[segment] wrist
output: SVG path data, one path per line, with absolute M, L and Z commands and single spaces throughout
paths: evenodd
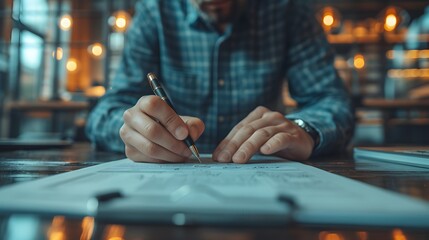
M 314 143 L 313 149 L 314 149 L 319 145 L 320 139 L 319 133 L 312 127 L 306 122 L 303 120 L 298 118 L 296 119 L 288 119 L 291 121 L 306 132 L 312 139 Z

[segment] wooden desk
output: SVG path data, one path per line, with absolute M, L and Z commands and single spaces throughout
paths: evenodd
M 61 216 L 49 217 L 15 214 L 11 216 L 0 216 L 0 239 L 16 239 L 9 236 L 23 236 L 23 232 L 31 235 L 25 239 L 143 239 L 147 240 L 164 239 L 232 239 L 242 240 L 273 239 L 283 239 L 346 240 L 420 239 L 429 240 L 429 230 L 398 229 L 355 228 L 300 226 L 274 227 L 270 228 L 196 227 L 183 227 L 152 225 L 128 225 L 109 223 L 97 223 L 95 230 L 93 218 L 76 219 Z M 104 162 L 123 158 L 123 155 L 96 151 L 88 144 L 78 144 L 70 148 L 32 151 L 0 152 L 0 185 L 4 186 L 12 183 L 26 181 L 46 176 L 70 171 Z M 320 158 L 304 162 L 328 171 L 397 192 L 403 193 L 429 202 L 429 169 L 411 167 L 392 164 L 385 164 L 367 161 L 355 161 L 348 155 Z
M 69 113 L 74 114 L 87 110 L 90 105 L 86 102 L 57 101 L 37 101 L 33 102 L 25 101 L 20 101 L 16 102 L 10 102 L 6 104 L 6 109 L 9 113 L 10 128 L 9 131 L 9 137 L 14 138 L 19 136 L 20 132 L 20 125 L 24 114 L 33 113 L 47 113 L 51 115 L 52 119 L 52 123 L 51 127 L 48 131 L 52 132 L 61 133 L 64 131 L 61 120 L 60 115 Z

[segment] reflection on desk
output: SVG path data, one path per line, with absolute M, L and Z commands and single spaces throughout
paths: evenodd
M 132 225 L 95 222 L 93 218 L 88 217 L 80 219 L 61 216 L 47 217 L 42 216 L 13 214 L 15 215 L 0 217 L 0 239 L 150 239 L 238 239 L 242 240 L 253 239 L 306 239 L 329 240 L 337 239 L 344 240 L 397 239 L 429 239 L 429 230 L 397 229 L 398 228 L 384 229 L 365 228 L 347 229 L 339 227 L 322 228 L 311 226 L 289 226 L 285 228 L 278 227 L 258 228 L 239 228 L 217 227 L 183 227 L 152 225 Z M 88 144 L 78 144 L 70 148 L 64 149 L 29 151 L 16 151 L 0 153 L 0 185 L 4 186 L 13 183 L 25 181 L 46 176 L 70 171 L 104 162 L 123 158 L 123 155 L 96 151 Z M 387 189 L 405 194 L 429 201 L 429 171 L 413 171 L 396 169 L 392 171 L 381 166 L 373 166 L 373 162 L 354 162 L 350 155 L 314 159 L 304 163 L 306 163 L 334 173 L 348 177 Z
M 89 109 L 89 104 L 86 102 L 58 101 L 36 101 L 32 102 L 28 101 L 19 101 L 15 102 L 11 102 L 7 103 L 5 108 L 9 113 L 9 132 L 8 136 L 12 138 L 16 138 L 23 132 L 21 128 L 22 123 L 26 118 L 31 119 L 51 119 L 50 129 L 45 130 L 49 132 L 55 132 L 64 134 L 65 128 L 67 127 L 65 123 L 70 122 L 70 120 L 72 125 L 76 115 Z

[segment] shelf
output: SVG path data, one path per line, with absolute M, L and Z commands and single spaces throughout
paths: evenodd
M 363 36 L 358 36 L 351 34 L 337 34 L 339 35 L 332 34 L 328 34 L 327 37 L 328 41 L 332 44 L 376 44 L 381 42 L 381 41 L 394 44 L 395 43 L 402 43 L 406 41 L 406 34 L 370 34 Z M 416 41 L 425 42 L 429 42 L 429 34 L 420 34 Z

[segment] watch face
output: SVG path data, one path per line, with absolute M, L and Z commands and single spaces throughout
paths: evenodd
M 294 119 L 294 121 L 298 126 L 303 127 L 305 126 L 305 124 L 303 120 L 299 119 Z
M 308 125 L 301 119 L 293 119 L 292 121 L 298 126 L 301 128 L 310 135 L 313 139 L 316 146 L 319 142 L 319 136 L 317 132 Z

